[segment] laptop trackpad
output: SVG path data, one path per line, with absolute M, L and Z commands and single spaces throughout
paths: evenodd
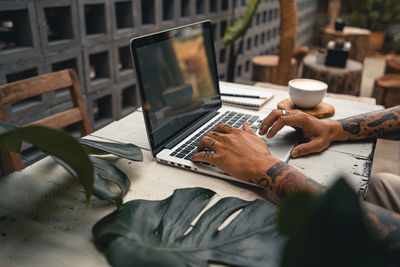
M 294 131 L 287 131 L 286 130 L 284 134 L 277 134 L 272 138 L 266 138 L 264 134 L 264 136 L 260 136 L 267 144 L 270 151 L 272 155 L 279 159 L 283 161 L 288 161 L 290 157 L 290 153 L 294 146 L 297 144 L 299 136 L 298 135 L 294 129 L 291 129 Z

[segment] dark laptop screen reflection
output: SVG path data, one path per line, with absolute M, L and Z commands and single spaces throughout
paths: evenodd
M 178 132 L 184 129 L 194 121 L 220 104 L 217 88 L 217 80 L 211 64 L 215 64 L 210 43 L 206 38 L 210 38 L 209 30 L 204 30 L 200 27 L 180 29 L 167 33 L 173 35 L 170 39 L 139 48 L 137 51 L 145 94 L 143 105 L 144 112 L 148 112 L 151 124 L 150 134 L 156 147 Z

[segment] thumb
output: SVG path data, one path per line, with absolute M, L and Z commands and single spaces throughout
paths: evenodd
M 297 158 L 303 156 L 308 155 L 312 153 L 316 153 L 322 151 L 323 149 L 318 141 L 314 140 L 312 140 L 312 141 L 298 145 L 292 149 L 291 154 L 292 158 Z

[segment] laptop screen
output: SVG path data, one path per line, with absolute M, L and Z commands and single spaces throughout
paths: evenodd
M 142 104 L 147 129 L 151 145 L 153 151 L 162 146 L 171 138 L 179 134 L 198 119 L 221 106 L 216 66 L 211 23 L 207 21 L 137 38 L 132 40 L 131 44 L 142 100 Z

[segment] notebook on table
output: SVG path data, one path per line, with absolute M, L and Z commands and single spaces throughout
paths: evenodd
M 254 111 L 239 109 L 232 107 L 222 107 L 211 22 L 206 21 L 131 39 L 131 49 L 137 76 L 137 80 L 141 98 L 143 114 L 148 138 L 153 156 L 159 162 L 219 177 L 242 182 L 242 181 L 232 177 L 215 167 L 204 163 L 195 163 L 190 160 L 191 156 L 197 152 L 197 144 L 204 134 L 223 122 L 238 128 L 246 121 L 250 123 L 253 130 L 257 131 L 264 117 L 268 115 Z M 297 141 L 295 130 L 291 128 L 287 128 L 272 139 L 263 138 L 268 143 L 271 153 L 282 160 L 287 161 L 290 156 L 290 151 Z
M 263 90 L 265 91 L 259 91 L 255 90 L 257 87 L 239 84 L 224 82 L 220 81 L 219 83 L 222 103 L 228 105 L 234 106 L 242 108 L 256 110 L 260 110 L 269 100 L 273 98 L 274 94 L 270 92 L 266 92 L 264 87 Z

